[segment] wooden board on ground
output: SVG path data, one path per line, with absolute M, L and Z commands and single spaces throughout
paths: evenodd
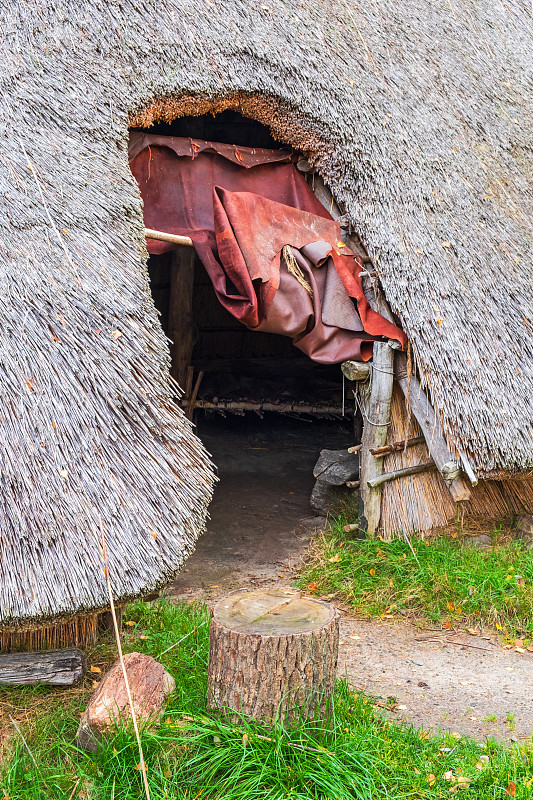
M 304 595 L 294 588 L 273 587 L 232 592 L 215 606 L 211 623 L 208 680 L 208 707 L 223 710 L 230 709 L 246 716 L 268 721 L 301 713 L 309 717 L 325 713 L 335 683 L 338 648 L 338 615 L 334 606 Z
M 25 685 L 44 684 L 52 686 L 71 686 L 77 683 L 86 673 L 86 656 L 82 651 L 76 648 L 68 648 L 70 649 L 6 654 L 0 655 L 0 685 Z

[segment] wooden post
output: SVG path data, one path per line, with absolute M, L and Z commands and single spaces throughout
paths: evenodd
M 242 589 L 231 593 L 216 604 L 211 622 L 208 675 L 208 707 L 223 711 L 232 710 L 249 717 L 270 721 L 287 716 L 290 720 L 295 713 L 312 717 L 316 713 L 325 714 L 335 684 L 338 650 L 338 615 L 333 605 L 305 596 L 296 589 L 277 587 L 264 589 Z
M 378 529 L 381 515 L 381 484 L 372 489 L 367 482 L 380 476 L 383 469 L 383 457 L 375 457 L 370 451 L 385 446 L 391 417 L 391 402 L 393 383 L 394 352 L 387 343 L 376 342 L 373 349 L 372 374 L 371 388 L 364 412 L 364 422 L 360 455 L 360 484 L 361 492 L 360 515 L 360 528 L 366 531 L 368 537 L 374 537 Z
M 447 445 L 441 426 L 434 409 L 416 377 L 412 375 L 409 386 L 408 383 L 406 356 L 399 352 L 396 357 L 395 370 L 395 377 L 403 392 L 408 399 L 413 413 L 423 431 L 429 452 L 444 479 L 452 497 L 457 502 L 468 500 L 471 495 L 470 489 L 466 481 L 459 473 L 459 464 Z
M 191 361 L 194 344 L 194 323 L 192 311 L 192 306 L 196 252 L 193 247 L 181 246 L 172 253 L 170 269 L 170 288 L 168 321 L 169 337 L 173 343 L 171 347 L 171 374 L 183 391 L 185 387 L 187 369 Z

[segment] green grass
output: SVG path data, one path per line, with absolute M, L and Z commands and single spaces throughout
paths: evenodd
M 484 744 L 450 735 L 434 735 L 387 719 L 386 712 L 375 707 L 372 698 L 353 693 L 345 681 L 338 683 L 331 717 L 323 721 L 303 721 L 289 729 L 280 724 L 270 730 L 255 724 L 229 724 L 206 711 L 206 669 L 208 649 L 207 610 L 201 606 L 184 604 L 173 606 L 163 600 L 153 607 L 140 603 L 130 606 L 125 651 L 138 650 L 157 657 L 176 678 L 176 688 L 160 721 L 141 732 L 153 800 L 256 800 L 367 800 L 381 798 L 394 800 L 446 798 L 460 780 L 467 786 L 459 793 L 480 800 L 502 798 L 511 780 L 517 785 L 516 798 L 531 797 L 533 782 L 533 750 L 531 741 L 508 748 L 491 740 Z M 10 732 L 0 773 L 0 796 L 14 800 L 113 800 L 138 800 L 143 797 L 137 745 L 131 730 L 117 727 L 96 756 L 85 755 L 75 747 L 75 734 L 80 713 L 92 689 L 90 672 L 84 687 L 61 692 L 49 689 L 0 689 L 0 733 Z M 89 664 L 102 668 L 115 657 L 111 640 L 105 638 L 90 655 Z M 34 760 L 6 718 L 9 713 L 18 721 Z M 160 653 L 181 639 L 181 643 L 165 654 Z
M 340 519 L 325 533 L 316 539 L 303 570 L 299 583 L 318 596 L 330 595 L 347 604 L 359 615 L 367 617 L 395 617 L 411 615 L 430 623 L 462 625 L 478 629 L 482 626 L 494 627 L 511 636 L 524 638 L 527 646 L 533 635 L 533 553 L 514 542 L 495 547 L 490 552 L 462 545 L 459 538 L 441 537 L 425 542 L 413 536 L 410 540 L 414 553 L 405 541 L 360 540 L 342 530 L 344 520 Z M 494 541 L 498 540 L 498 533 L 494 531 Z

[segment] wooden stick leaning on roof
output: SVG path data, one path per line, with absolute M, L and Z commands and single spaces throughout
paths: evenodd
M 449 450 L 441 427 L 434 409 L 418 380 L 412 375 L 408 388 L 407 365 L 405 354 L 397 353 L 396 357 L 394 376 L 405 396 L 409 398 L 410 407 L 424 434 L 429 452 L 442 476 L 453 499 L 457 502 L 468 500 L 471 494 L 470 489 L 465 479 L 461 475 L 461 468 L 455 457 Z

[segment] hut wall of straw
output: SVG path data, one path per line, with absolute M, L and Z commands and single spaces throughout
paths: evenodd
M 166 343 L 149 293 L 140 194 L 128 167 L 127 143 L 129 120 L 149 108 L 152 117 L 230 107 L 264 121 L 284 142 L 302 151 L 323 176 L 369 250 L 390 304 L 412 340 L 417 366 L 451 440 L 459 442 L 481 475 L 496 470 L 519 474 L 533 467 L 531 294 L 533 247 L 531 13 L 529 0 L 481 1 L 383 0 L 356 5 L 348 0 L 318 0 L 304 4 L 242 0 L 123 0 L 119 2 L 48 0 L 35 4 L 0 0 L 2 31 L 0 39 L 0 415 L 0 626 L 98 609 L 107 602 L 100 546 L 100 517 L 104 520 L 114 592 L 121 599 L 149 591 L 168 580 L 187 556 L 203 523 L 213 483 L 207 454 L 172 401 Z
M 380 529 L 385 538 L 390 539 L 402 533 L 425 533 L 433 529 L 442 527 L 457 518 L 458 508 L 452 498 L 440 473 L 435 469 L 394 480 L 383 484 Z M 499 480 L 482 480 L 473 488 L 470 500 L 461 504 L 459 513 L 462 518 L 483 517 L 491 519 L 504 517 L 524 511 L 533 512 L 533 475 L 528 478 Z M 391 406 L 391 423 L 388 436 L 388 444 L 419 436 L 423 433 L 416 420 L 408 414 L 404 397 L 399 387 L 395 386 Z M 431 458 L 426 443 L 414 445 L 400 451 L 394 451 L 384 458 L 383 469 L 385 473 L 406 467 L 430 462 Z

